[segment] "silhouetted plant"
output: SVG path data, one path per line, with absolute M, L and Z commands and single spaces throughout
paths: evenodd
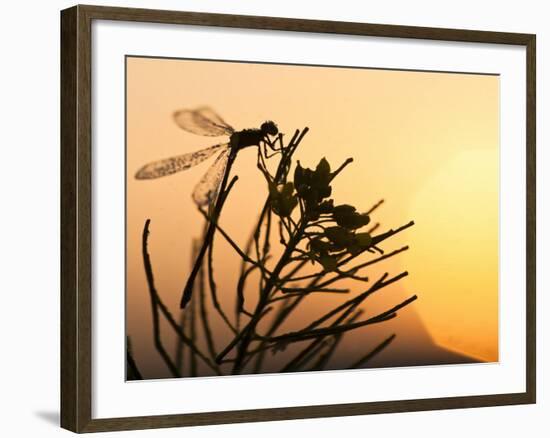
M 214 219 L 207 210 L 198 208 L 208 223 L 214 223 L 216 230 L 215 237 L 226 239 L 241 260 L 241 269 L 236 282 L 234 317 L 230 318 L 219 303 L 213 263 L 214 238 L 209 246 L 207 260 L 201 265 L 199 281 L 189 307 L 183 308 L 179 324 L 163 303 L 155 288 L 152 269 L 147 247 L 150 220 L 146 220 L 143 236 L 143 254 L 153 313 L 155 345 L 173 376 L 198 375 L 197 359 L 216 374 L 262 373 L 266 353 L 285 354 L 289 344 L 300 343 L 304 346 L 286 357 L 280 372 L 315 370 L 323 370 L 334 355 L 346 332 L 395 318 L 398 311 L 417 299 L 415 295 L 374 316 L 362 320 L 360 307 L 370 295 L 407 276 L 407 271 L 390 278 L 388 272 L 372 282 L 364 272 L 366 268 L 408 250 L 406 246 L 385 254 L 380 244 L 401 231 L 413 225 L 412 221 L 398 228 L 374 235 L 380 224 L 370 225 L 371 215 L 382 201 L 363 213 L 357 206 L 337 203 L 332 197 L 332 187 L 337 177 L 353 160 L 349 159 L 334 170 L 326 159 L 322 158 L 313 170 L 298 163 L 293 167 L 293 156 L 308 130 L 296 131 L 286 147 L 280 135 L 278 146 L 271 158 L 259 147 L 257 164 L 266 181 L 267 198 L 245 248 L 241 249 L 220 223 L 220 215 Z M 353 295 L 317 319 L 304 324 L 301 329 L 283 332 L 281 328 L 286 320 L 302 306 L 308 297 L 323 295 L 329 293 Z M 215 311 L 224 322 L 231 334 L 231 340 L 222 348 L 217 348 L 210 327 L 210 319 L 213 315 L 208 308 Z M 162 346 L 158 321 L 161 313 L 178 338 L 174 361 Z M 349 368 L 362 367 L 395 339 L 395 333 L 350 364 Z M 245 291 L 254 273 L 259 279 L 256 296 L 252 303 L 245 302 Z M 337 287 L 339 282 L 350 279 L 367 286 L 360 293 L 352 294 L 349 289 Z M 226 202 L 238 177 L 234 176 L 219 196 L 220 207 Z M 190 365 L 188 374 L 183 369 L 184 350 L 189 350 Z M 197 333 L 200 326 L 207 350 L 198 348 Z M 281 251 L 275 252 L 272 237 L 277 232 Z M 357 258 L 367 252 L 374 257 L 356 264 Z M 302 273 L 308 264 L 318 268 L 315 272 Z M 274 171 L 269 171 L 268 158 L 270 164 L 277 163 Z M 205 295 L 207 287 L 210 293 L 210 306 Z M 268 322 L 267 314 L 273 315 Z

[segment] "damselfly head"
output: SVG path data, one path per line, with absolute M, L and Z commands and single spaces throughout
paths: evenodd
M 278 134 L 278 128 L 276 124 L 272 121 L 267 121 L 262 124 L 260 129 L 264 135 L 269 135 L 273 136 Z

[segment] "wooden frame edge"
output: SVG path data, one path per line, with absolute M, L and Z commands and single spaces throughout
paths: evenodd
M 75 6 L 61 12 L 61 66 L 60 70 L 61 88 L 61 241 L 61 337 L 60 345 L 61 361 L 61 410 L 60 421 L 62 427 L 75 432 L 83 431 L 91 419 L 91 146 L 91 92 L 90 88 L 91 24 L 82 6 Z
M 526 184 L 527 188 L 526 195 L 526 276 L 526 311 L 527 315 L 526 328 L 526 357 L 527 361 L 526 368 L 526 391 L 531 403 L 536 403 L 536 374 L 537 366 L 536 361 L 537 357 L 536 348 L 536 228 L 536 35 L 530 35 L 526 43 L 526 139 Z
M 529 34 L 342 22 L 156 10 L 79 5 L 61 11 L 61 331 L 61 426 L 76 433 L 186 426 L 360 415 L 384 413 L 528 404 L 536 403 L 536 151 L 536 35 Z M 388 37 L 442 40 L 521 45 L 526 47 L 527 98 L 527 240 L 527 332 L 527 369 L 526 392 L 522 393 L 314 406 L 119 418 L 92 419 L 91 378 L 91 187 L 91 21 L 101 19 L 248 28 Z
M 533 403 L 527 393 L 497 395 L 439 398 L 412 400 L 345 404 L 249 410 L 212 412 L 195 414 L 183 414 L 116 418 L 93 419 L 79 432 L 98 432 L 113 431 L 210 425 L 233 424 L 248 422 L 261 422 L 350 416 L 427 411 L 449 409 L 463 409 L 528 404 Z
M 76 21 L 77 7 L 63 11 L 61 15 L 61 48 L 60 83 L 61 96 L 60 100 L 61 120 L 61 201 L 60 245 L 61 265 L 61 318 L 60 359 L 61 367 L 60 418 L 61 426 L 75 432 L 78 425 L 76 407 L 79 403 L 76 353 L 78 349 L 77 343 L 78 323 L 76 311 L 76 267 L 73 262 L 77 255 L 76 244 L 77 231 L 76 226 L 76 136 L 77 116 L 76 105 L 77 95 L 76 64 L 77 50 L 76 45 L 78 39 Z

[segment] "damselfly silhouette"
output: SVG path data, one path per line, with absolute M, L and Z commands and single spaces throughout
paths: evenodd
M 275 144 L 269 137 L 278 135 L 278 129 L 275 123 L 271 121 L 265 121 L 258 129 L 246 129 L 237 131 L 229 125 L 217 114 L 211 108 L 202 107 L 194 110 L 181 110 L 174 113 L 174 120 L 179 127 L 189 132 L 200 135 L 213 137 L 225 135 L 229 135 L 229 141 L 211 146 L 197 151 L 152 162 L 144 166 L 135 174 L 135 178 L 140 180 L 153 179 L 173 174 L 190 168 L 204 161 L 219 152 L 217 158 L 201 179 L 194 189 L 192 196 L 194 201 L 199 207 L 210 206 L 210 222 L 201 248 L 197 256 L 194 266 L 188 279 L 181 298 L 180 307 L 184 308 L 191 298 L 194 282 L 202 264 L 204 256 L 213 236 L 223 200 L 217 195 L 225 191 L 230 171 L 237 154 L 242 149 L 252 146 L 268 146 L 275 151 Z

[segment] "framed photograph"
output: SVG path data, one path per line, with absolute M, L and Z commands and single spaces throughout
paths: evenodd
M 61 12 L 61 277 L 61 423 L 76 433 L 535 403 L 535 35 L 511 33 L 88 6 L 76 6 Z

